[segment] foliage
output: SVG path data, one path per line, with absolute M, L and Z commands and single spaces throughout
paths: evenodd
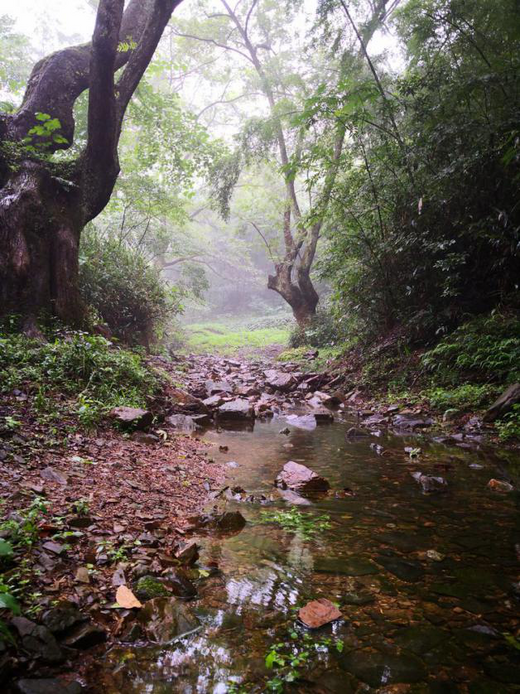
M 68 411 L 94 426 L 113 407 L 122 405 L 140 407 L 146 406 L 148 396 L 152 395 L 159 386 L 158 377 L 147 368 L 141 355 L 116 347 L 105 338 L 80 332 L 49 332 L 49 342 L 44 342 L 15 334 L 0 333 L 0 392 L 7 392 L 16 387 L 35 394 L 35 401 L 43 401 L 46 407 L 52 402 L 53 393 L 58 392 L 66 396 Z
M 293 683 L 302 677 L 304 669 L 312 665 L 313 659 L 321 652 L 328 652 L 333 646 L 338 652 L 342 652 L 344 645 L 343 641 L 329 637 L 313 638 L 308 632 L 298 633 L 295 629 L 291 629 L 285 639 L 271 645 L 265 657 L 265 665 L 268 670 L 275 670 L 276 674 L 266 682 L 267 691 L 280 693 L 285 691 L 285 685 Z
M 80 254 L 80 284 L 83 298 L 95 311 L 106 324 L 114 335 L 129 344 L 140 344 L 148 346 L 155 341 L 166 322 L 182 310 L 182 292 L 175 287 L 168 285 L 161 277 L 159 271 L 152 267 L 140 253 L 113 240 L 101 238 L 92 232 L 83 235 Z
M 397 78 L 378 61 L 373 61 L 383 90 L 374 89 L 373 75 L 351 75 L 334 90 L 323 84 L 308 99 L 303 128 L 319 127 L 323 134 L 304 162 L 309 177 L 324 175 L 330 165 L 330 142 L 326 134 L 341 119 L 348 131 L 350 143 L 342 154 L 341 173 L 336 182 L 320 271 L 333 285 L 336 316 L 364 336 L 375 338 L 399 325 L 405 328 L 407 339 L 425 344 L 453 329 L 469 315 L 489 311 L 505 300 L 516 301 L 520 256 L 519 140 L 520 39 L 515 2 L 502 0 L 490 7 L 475 0 L 409 0 L 396 14 L 395 29 L 407 52 L 405 68 Z
M 422 362 L 438 383 L 456 383 L 460 381 L 461 376 L 470 380 L 512 383 L 520 379 L 520 319 L 515 315 L 505 315 L 495 312 L 490 315 L 482 316 L 472 319 L 441 340 L 435 347 L 423 355 Z
M 314 347 L 333 347 L 341 338 L 339 326 L 332 313 L 328 310 L 321 308 L 315 315 L 309 325 L 305 326 L 295 326 L 292 331 L 289 341 L 290 346 L 295 348 L 306 345 Z
M 441 410 L 453 409 L 462 410 L 476 410 L 484 406 L 487 406 L 498 393 L 496 387 L 488 384 L 477 385 L 477 384 L 466 383 L 456 387 L 448 388 L 437 387 L 422 392 L 422 395 L 427 397 L 431 405 L 434 409 Z
M 496 422 L 496 426 L 501 441 L 508 441 L 512 439 L 520 439 L 520 403 L 513 406 L 512 411 L 504 415 L 503 419 Z
M 260 518 L 260 523 L 274 523 L 279 525 L 285 530 L 299 535 L 305 539 L 312 539 L 313 536 L 331 527 L 330 518 L 327 514 L 316 516 L 302 513 L 295 508 L 287 510 L 262 511 Z

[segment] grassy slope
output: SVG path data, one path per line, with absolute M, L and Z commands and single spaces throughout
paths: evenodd
M 225 322 L 206 322 L 193 324 L 186 326 L 189 351 L 204 353 L 217 353 L 225 355 L 230 355 L 243 348 L 260 349 L 276 345 L 286 346 L 289 335 L 289 329 L 285 327 L 271 327 L 248 329 L 235 323 Z

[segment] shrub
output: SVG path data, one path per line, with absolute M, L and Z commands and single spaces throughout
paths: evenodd
M 72 399 L 71 410 L 84 426 L 94 426 L 111 407 L 122 405 L 141 407 L 146 405 L 146 398 L 158 388 L 158 379 L 148 368 L 139 354 L 115 347 L 105 338 L 80 332 L 67 332 L 55 333 L 49 342 L 42 342 L 19 335 L 10 335 L 0 332 L 0 393 L 17 388 L 35 393 L 35 406 L 45 409 L 53 392 L 61 393 Z
M 148 347 L 156 340 L 167 321 L 182 310 L 182 293 L 162 279 L 158 270 L 150 265 L 148 261 L 136 251 L 122 245 L 114 240 L 104 239 L 91 232 L 85 234 L 82 240 L 80 255 L 80 286 L 85 301 L 108 326 L 113 335 L 131 345 L 139 344 Z
M 295 348 L 307 345 L 314 347 L 332 347 L 340 338 L 337 323 L 330 311 L 325 308 L 318 311 L 309 325 L 304 328 L 297 326 L 293 329 L 289 339 L 289 343 L 290 347 Z
M 497 388 L 488 384 L 477 385 L 475 384 L 465 384 L 458 387 L 449 389 L 439 388 L 434 388 L 423 392 L 428 398 L 432 407 L 439 410 L 444 410 L 453 408 L 460 410 L 472 410 L 487 405 L 497 394 Z
M 496 427 L 499 433 L 500 440 L 505 441 L 512 439 L 520 438 L 520 404 L 518 404 L 513 406 L 513 410 L 505 415 L 502 421 L 496 422 Z
M 520 320 L 515 316 L 506 316 L 495 313 L 488 316 L 478 317 L 466 323 L 442 340 L 431 350 L 425 353 L 422 358 L 423 365 L 433 374 L 436 382 L 449 384 L 459 381 L 462 373 L 468 380 L 512 383 L 520 378 Z

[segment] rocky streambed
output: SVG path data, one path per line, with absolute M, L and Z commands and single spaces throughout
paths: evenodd
M 193 501 L 193 516 L 177 526 L 175 546 L 163 552 L 164 523 L 151 520 L 146 528 L 149 557 L 136 566 L 114 566 L 112 583 L 122 580 L 140 605 L 114 608 L 118 621 L 108 645 L 100 645 L 68 678 L 92 692 L 158 693 L 329 692 L 512 692 L 520 690 L 518 474 L 520 460 L 515 453 L 485 447 L 481 421 L 471 421 L 463 432 L 446 433 L 420 411 L 391 408 L 367 411 L 357 393 L 343 393 L 340 383 L 323 374 L 302 374 L 294 363 L 284 365 L 194 356 L 185 363 L 161 363 L 172 373 L 171 412 L 151 434 L 160 438 L 162 430 L 183 432 L 206 447 L 206 464 L 224 472 L 224 478 L 198 489 L 209 502 L 203 513 Z M 157 472 L 161 464 L 159 451 L 154 457 Z

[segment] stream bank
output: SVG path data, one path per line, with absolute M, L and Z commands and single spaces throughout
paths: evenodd
M 106 591 L 107 603 L 92 612 L 98 623 L 110 623 L 108 641 L 69 667 L 69 675 L 92 692 L 238 692 L 293 691 L 335 692 L 364 691 L 518 691 L 518 558 L 514 550 L 518 492 L 503 493 L 487 486 L 491 479 L 516 484 L 512 470 L 519 464 L 514 454 L 486 448 L 476 432 L 461 440 L 428 434 L 431 424 L 417 413 L 386 412 L 387 421 L 370 419 L 374 413 L 358 416 L 320 374 L 301 374 L 295 364 L 272 367 L 271 363 L 194 356 L 186 362 L 163 363 L 180 387 L 169 392 L 175 414 L 156 429 L 159 439 L 140 444 L 128 441 L 125 455 L 116 447 L 102 466 L 88 467 L 91 484 L 102 471 L 113 490 L 103 508 L 110 508 L 121 486 L 121 472 L 134 483 L 123 495 L 138 493 L 135 504 L 148 504 L 151 516 L 158 501 L 181 511 L 173 523 L 156 517 L 142 518 L 137 506 L 125 508 L 126 520 L 133 528 L 141 522 L 148 537 L 127 560 L 96 566 L 83 596 Z M 273 480 L 289 460 L 308 466 L 330 482 L 330 492 L 316 498 L 285 497 L 273 488 Z M 134 588 L 136 563 L 167 592 L 142 601 L 154 628 L 139 630 L 142 610 L 111 609 L 118 575 Z M 304 630 L 295 617 L 299 606 L 323 596 L 339 606 L 344 618 L 316 632 Z M 196 590 L 183 583 L 185 593 L 164 578 L 173 569 L 162 560 L 193 537 L 199 546 L 200 559 L 191 557 L 180 573 Z M 239 513 L 247 520 L 245 527 L 211 528 L 201 522 L 200 512 L 207 501 L 219 513 Z M 413 474 L 446 480 L 445 490 L 430 492 Z M 178 462 L 168 461 L 169 449 L 159 433 L 164 431 Z M 177 466 L 171 487 L 166 483 L 172 465 Z M 87 449 L 78 452 L 99 462 Z M 132 477 L 140 466 L 143 477 Z

